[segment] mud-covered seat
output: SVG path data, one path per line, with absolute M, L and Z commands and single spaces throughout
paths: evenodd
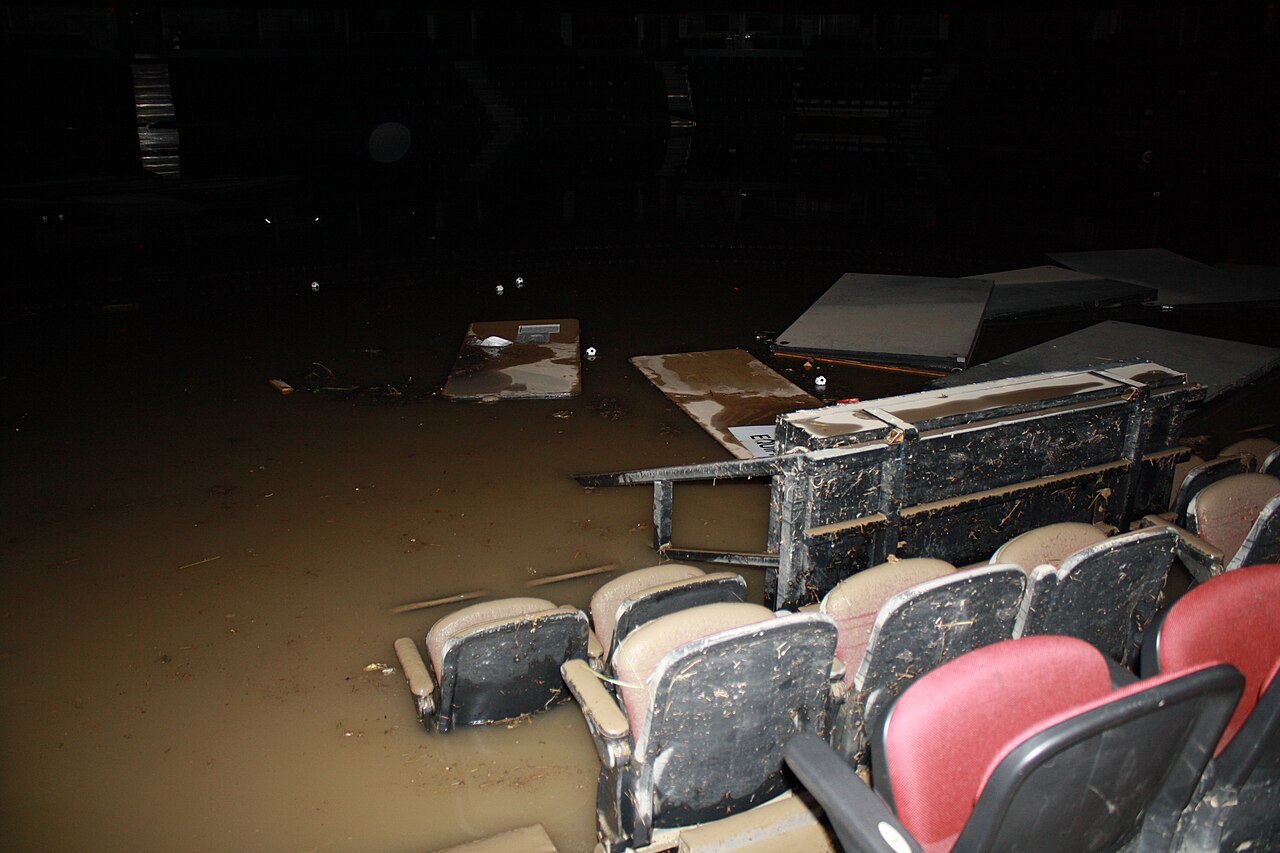
M 412 638 L 397 639 L 395 648 L 424 726 L 445 732 L 458 725 L 478 725 L 504 721 L 540 711 L 569 698 L 559 670 L 566 660 L 586 657 L 589 628 L 586 614 L 575 608 L 557 605 L 540 598 L 518 597 L 478 603 L 465 607 L 437 621 L 428 632 L 425 643 L 429 670 Z
M 1204 791 L 1187 821 L 1180 847 L 1187 850 L 1280 850 L 1280 725 L 1280 563 L 1245 566 L 1195 586 L 1170 607 L 1159 622 L 1152 640 L 1144 644 L 1141 663 L 1144 677 L 1212 662 L 1229 662 L 1243 673 L 1245 689 L 1217 746 Z
M 1248 564 L 1280 561 L 1280 478 L 1263 473 L 1245 473 L 1230 476 L 1206 486 L 1189 502 L 1185 529 L 1180 530 L 1178 556 L 1195 580 L 1202 582 L 1215 575 Z M 1149 516 L 1143 522 L 1157 525 L 1163 523 L 1161 519 Z
M 1093 525 L 1080 522 L 1059 522 L 1032 529 L 1013 538 L 1000 547 L 990 559 L 990 564 L 1009 564 L 1018 565 L 1028 572 L 1041 565 L 1059 567 L 1068 556 L 1084 548 L 1105 540 L 1108 534 Z
M 920 558 L 885 563 L 844 579 L 823 598 L 820 611 L 832 619 L 839 631 L 837 654 L 844 667 L 843 677 L 847 695 L 833 726 L 831 742 L 855 763 L 865 765 L 868 759 L 865 733 L 884 708 L 911 680 L 968 650 L 1011 637 L 1026 582 L 1025 572 L 1013 565 L 986 565 L 958 571 L 945 561 Z
M 825 742 L 800 735 L 786 749 L 787 762 L 823 808 L 847 851 L 1035 850 L 1039 853 L 1086 853 L 1115 850 L 1132 840 L 1140 850 L 1168 849 L 1176 819 L 1190 797 L 1239 696 L 1243 677 L 1229 664 L 1182 670 L 1139 682 L 1110 662 L 1092 646 L 1073 637 L 1041 636 L 1005 641 L 970 652 L 923 676 L 902 693 L 873 732 L 873 792 Z
M 770 801 L 789 790 L 782 759 L 783 746 L 798 730 L 827 734 L 836 630 L 827 617 L 812 613 L 778 615 L 759 605 L 735 602 L 704 605 L 661 616 L 637 628 L 617 647 L 614 658 L 617 699 L 585 661 L 572 660 L 563 665 L 564 677 L 578 700 L 602 761 L 597 798 L 599 842 L 610 853 L 675 839 L 679 828 L 724 818 Z
M 1239 454 L 1246 454 L 1254 460 L 1249 465 L 1249 471 L 1259 471 L 1269 456 L 1280 448 L 1280 444 L 1274 440 L 1265 436 L 1250 436 L 1236 441 L 1222 448 L 1218 453 L 1218 457 L 1227 457 Z
M 696 567 L 675 563 L 670 563 L 630 571 L 604 584 L 591 596 L 590 611 L 594 634 L 599 643 L 596 665 L 602 671 L 607 668 L 617 644 L 640 625 L 662 615 L 694 606 L 720 602 L 742 602 L 746 592 L 746 582 L 739 574 L 728 572 L 707 573 Z
M 1048 562 L 1029 569 L 1027 589 L 1018 614 L 1013 636 L 1056 634 L 1085 639 L 1114 660 L 1128 667 L 1137 661 L 1145 626 L 1155 617 L 1174 557 L 1178 536 L 1171 527 L 1151 527 L 1100 540 L 1065 556 L 1058 566 Z
M 1222 455 L 1210 460 L 1200 460 L 1199 463 L 1184 470 L 1175 469 L 1175 492 L 1171 498 L 1169 510 L 1164 516 L 1175 525 L 1185 526 L 1188 509 L 1193 498 L 1206 487 L 1225 478 L 1255 470 L 1252 458 L 1245 452 Z

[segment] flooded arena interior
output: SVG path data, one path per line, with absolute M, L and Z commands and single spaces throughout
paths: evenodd
M 510 725 L 428 734 L 420 728 L 391 647 L 460 605 L 391 613 L 397 605 L 482 589 L 493 596 L 526 594 L 531 579 L 606 565 L 654 565 L 650 489 L 583 489 L 572 474 L 726 460 L 726 452 L 627 361 L 633 356 L 740 347 L 823 400 L 870 399 L 923 389 L 930 376 L 862 365 L 826 364 L 820 392 L 803 360 L 776 356 L 768 344 L 845 272 L 958 277 L 1044 264 L 1046 252 L 1161 247 L 1206 264 L 1280 265 L 1280 148 L 1274 108 L 1280 17 L 1273 4 L 1094 4 L 1058 11 L 849 11 L 435 12 L 411 3 L 367 7 L 131 4 L 128 8 L 0 5 L 6 122 L 0 202 L 4 231 L 0 621 L 0 846 L 12 851 L 425 851 L 540 822 L 562 852 L 592 849 L 598 757 L 574 702 Z M 574 317 L 596 357 L 582 363 L 582 393 L 569 399 L 454 402 L 439 395 L 469 322 Z M 972 360 L 977 365 L 1109 319 L 1274 347 L 1280 300 L 1224 304 L 1130 305 L 1004 319 L 983 325 Z M 765 549 L 769 487 L 754 480 L 683 487 L 673 523 L 678 538 L 699 548 Z M 1192 412 L 1183 434 L 1210 451 L 1259 432 L 1280 439 L 1280 379 L 1269 373 Z M 540 587 L 553 602 L 584 608 L 606 573 Z M 764 600 L 764 571 L 745 566 L 749 601 Z

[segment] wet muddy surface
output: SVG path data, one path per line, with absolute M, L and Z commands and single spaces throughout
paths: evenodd
M 641 267 L 561 271 L 557 288 L 541 287 L 535 273 L 517 294 L 495 296 L 492 281 L 512 270 L 443 269 L 424 281 L 367 279 L 238 302 L 145 304 L 127 315 L 88 310 L 10 319 L 6 331 L 0 509 L 0 817 L 5 849 L 55 851 L 425 851 L 539 821 L 562 851 L 589 851 L 594 838 L 595 750 L 573 703 L 515 724 L 432 736 L 419 729 L 402 675 L 369 664 L 397 666 L 391 646 L 400 635 L 421 639 L 432 622 L 463 604 L 392 614 L 395 606 L 484 588 L 496 595 L 527 594 L 530 579 L 613 563 L 624 569 L 651 565 L 651 489 L 578 487 L 571 474 L 729 459 L 729 455 L 627 362 L 635 354 L 742 346 L 796 382 L 799 366 L 770 358 L 752 330 L 782 327 L 828 287 L 842 269 L 687 269 L 685 287 L 654 289 L 655 273 Z M 569 400 L 512 400 L 490 405 L 443 400 L 436 392 L 449 373 L 468 323 L 482 317 L 579 317 L 583 342 L 601 353 L 583 364 L 583 395 Z M 766 534 L 767 482 L 682 487 L 675 506 L 675 537 L 683 546 L 759 550 Z M 1266 379 L 1189 426 L 1219 447 L 1246 427 L 1277 423 L 1275 381 Z M 827 396 L 869 398 L 921 389 L 927 377 L 832 368 Z M 584 608 L 605 574 L 540 586 L 538 596 Z M 315 385 L 282 395 L 268 380 L 311 373 Z M 745 567 L 750 601 L 762 599 L 762 571 Z

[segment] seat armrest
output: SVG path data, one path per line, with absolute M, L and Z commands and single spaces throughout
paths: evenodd
M 602 763 L 606 768 L 613 769 L 628 764 L 631 756 L 631 733 L 628 719 L 599 677 L 586 662 L 580 659 L 565 661 L 560 670 L 570 690 L 578 702 L 589 730 L 592 735 Z
M 871 851 L 887 853 L 922 853 L 922 847 L 917 843 L 885 802 L 864 783 L 830 746 L 811 733 L 805 732 L 797 735 L 788 742 L 784 752 L 786 762 L 823 809 L 845 850 Z
M 1175 530 L 1178 536 L 1176 547 L 1176 555 L 1197 582 L 1202 582 L 1216 575 L 1221 574 L 1224 569 L 1226 558 L 1220 549 L 1193 533 L 1183 528 L 1172 524 L 1160 516 L 1148 515 L 1143 518 L 1141 523 L 1143 527 L 1169 527 Z
M 415 698 L 415 704 L 420 719 L 424 721 L 435 713 L 433 695 L 435 687 L 434 681 L 414 641 L 406 636 L 395 640 L 394 648 L 410 690 Z

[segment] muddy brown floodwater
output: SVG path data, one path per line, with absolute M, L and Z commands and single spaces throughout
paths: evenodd
M 540 821 L 561 851 L 588 851 L 594 839 L 595 750 L 573 703 L 514 726 L 429 735 L 418 728 L 401 674 L 364 671 L 371 662 L 396 663 L 391 645 L 400 635 L 421 639 L 432 622 L 459 605 L 393 615 L 395 605 L 482 588 L 497 595 L 524 594 L 529 579 L 611 563 L 630 569 L 652 564 L 649 489 L 583 490 L 570 474 L 730 458 L 626 361 L 632 355 L 745 346 L 767 359 L 753 333 L 786 326 L 844 270 L 715 266 L 700 268 L 477 269 L 325 278 L 315 294 L 301 282 L 259 297 L 212 296 L 204 303 L 157 300 L 121 314 L 92 310 L 11 320 L 4 371 L 0 553 L 0 847 L 16 851 L 424 851 Z M 436 396 L 472 320 L 575 316 L 600 357 L 584 364 L 584 394 L 573 400 L 450 403 Z M 721 484 L 678 491 L 674 532 L 682 545 L 760 549 L 767 519 L 767 488 L 757 484 Z M 922 377 L 833 372 L 828 397 L 874 397 L 921 388 Z M 552 601 L 584 607 L 604 575 L 539 587 Z M 493 285 L 521 272 L 526 287 L 498 298 Z M 743 568 L 753 601 L 762 597 L 761 572 Z M 301 389 L 285 397 L 267 384 L 282 378 Z M 804 384 L 802 367 L 770 362 Z

